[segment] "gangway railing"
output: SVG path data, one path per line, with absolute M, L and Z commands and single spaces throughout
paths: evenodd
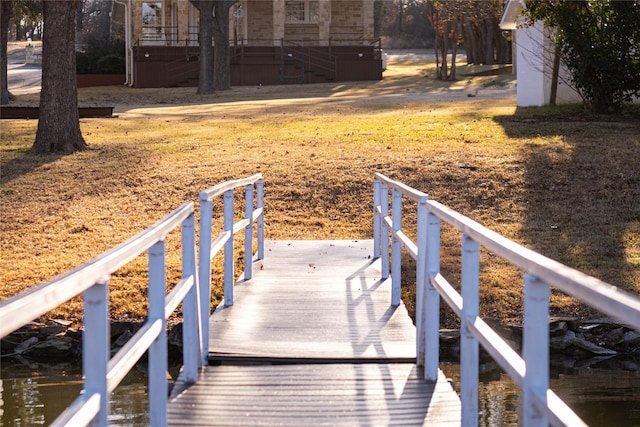
M 476 222 L 441 204 L 429 199 L 427 194 L 378 173 L 374 177 L 374 257 L 381 257 L 382 278 L 389 277 L 389 252 L 391 252 L 392 304 L 400 304 L 401 253 L 403 248 L 416 262 L 416 344 L 417 364 L 424 367 L 425 379 L 436 382 L 439 362 L 439 309 L 441 297 L 461 320 L 460 387 L 462 426 L 477 426 L 478 420 L 479 343 L 520 388 L 522 400 L 521 426 L 583 426 L 587 425 L 549 388 L 549 302 L 551 286 L 640 331 L 640 298 L 541 255 L 518 244 L 488 229 Z M 524 271 L 524 303 L 522 356 L 513 350 L 479 315 L 480 245 Z M 442 220 L 462 232 L 461 269 L 461 295 L 440 272 L 440 229 Z M 417 216 L 414 242 L 404 231 L 402 225 L 403 197 L 416 204 Z M 391 190 L 391 215 L 389 209 L 389 194 Z M 393 243 L 389 249 L 389 235 Z
M 337 75 L 337 70 L 338 66 L 337 57 L 331 53 L 330 44 L 327 51 L 316 47 L 305 45 L 304 41 L 287 40 L 283 38 L 281 41 L 280 51 L 281 57 L 281 66 L 280 79 L 283 84 L 285 78 L 301 78 L 301 82 L 305 83 L 305 70 L 315 73 L 325 74 L 328 79 L 335 79 Z M 295 61 L 301 66 L 302 74 L 299 76 L 284 76 L 284 66 L 286 61 Z
M 82 358 L 84 382 L 82 394 L 53 422 L 52 426 L 107 426 L 109 410 L 109 396 L 144 354 L 148 351 L 149 379 L 149 423 L 153 426 L 165 426 L 167 422 L 167 407 L 168 389 L 166 374 L 168 366 L 166 320 L 182 301 L 183 331 L 183 376 L 186 383 L 197 382 L 199 369 L 202 365 L 200 324 L 209 320 L 199 318 L 199 291 L 197 275 L 195 241 L 194 204 L 188 201 L 154 225 L 132 238 L 88 262 L 70 271 L 25 292 L 0 302 L 0 336 L 4 336 L 78 295 L 83 294 L 83 325 Z M 146 251 L 148 255 L 148 315 L 143 327 L 110 359 L 109 306 L 109 279 L 112 274 Z M 182 279 L 173 287 L 170 293 L 166 294 L 165 237 L 179 226 L 181 230 Z
M 201 345 L 205 365 L 208 351 L 208 319 L 211 313 L 211 309 L 209 304 L 211 292 L 211 260 L 224 248 L 224 306 L 233 306 L 234 298 L 234 283 L 251 279 L 254 263 L 264 259 L 264 180 L 262 174 L 256 174 L 246 178 L 224 182 L 201 192 L 199 196 L 200 202 L 199 271 L 200 283 L 200 293 L 203 297 L 200 316 L 203 320 L 202 325 L 203 332 Z M 234 235 L 244 230 L 244 265 L 243 276 L 235 278 L 234 253 Z M 223 230 L 213 240 L 213 213 L 214 201 L 218 196 L 223 196 Z M 237 188 L 244 188 L 245 195 L 244 199 L 245 207 L 244 217 L 235 223 L 234 216 L 234 193 Z M 254 224 L 257 224 L 257 252 L 253 253 Z

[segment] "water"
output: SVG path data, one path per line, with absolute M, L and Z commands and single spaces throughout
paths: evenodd
M 556 369 L 550 381 L 551 388 L 592 427 L 640 427 L 640 372 L 621 369 L 583 368 L 579 369 Z M 62 365 L 52 367 L 39 365 L 37 371 L 25 365 L 9 366 L 4 359 L 0 372 L 0 427 L 19 427 L 50 424 L 78 395 L 82 387 L 82 377 L 78 368 Z M 517 426 L 518 415 L 518 389 L 507 375 L 496 370 L 481 374 L 479 427 L 506 427 Z M 110 425 L 135 427 L 148 426 L 148 415 L 147 376 L 143 370 L 134 370 L 129 374 L 111 397 Z M 443 364 L 441 369 L 459 385 L 459 365 Z
M 37 369 L 24 365 L 12 365 L 3 359 L 0 371 L 0 427 L 21 427 L 41 425 L 50 425 L 71 402 L 76 399 L 82 389 L 82 376 L 79 368 L 69 365 L 44 366 L 40 364 Z M 135 427 L 148 426 L 148 410 L 147 377 L 145 372 L 134 369 L 123 381 L 112 395 L 110 401 L 111 409 L 109 419 L 109 425 Z
M 640 371 L 620 369 L 619 365 L 616 369 L 596 368 L 592 367 L 563 369 L 559 368 L 552 369 L 550 388 L 575 412 L 591 427 L 640 427 Z M 518 427 L 518 388 L 508 375 L 497 369 L 493 369 L 489 372 L 481 373 L 479 392 L 479 427 Z M 459 365 L 447 364 L 440 366 L 446 376 L 459 385 Z

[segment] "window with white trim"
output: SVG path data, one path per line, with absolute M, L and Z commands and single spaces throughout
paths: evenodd
M 285 1 L 286 19 L 287 22 L 317 22 L 319 17 L 319 1 L 315 0 L 307 0 L 303 1 Z
M 162 28 L 164 24 L 163 7 L 163 1 L 158 1 L 154 2 L 142 2 L 142 39 L 148 41 L 161 40 L 163 39 Z

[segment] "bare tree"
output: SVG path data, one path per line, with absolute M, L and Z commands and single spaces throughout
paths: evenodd
M 422 0 L 374 0 L 374 37 L 382 37 L 387 48 L 425 48 L 433 46 L 433 30 L 427 15 L 429 12 L 429 2 Z
M 208 0 L 188 0 L 199 10 L 199 45 L 200 49 L 199 68 L 199 81 L 197 94 L 210 94 L 214 92 L 213 77 L 213 58 L 212 54 L 213 24 L 213 19 L 214 1 Z
M 462 0 L 447 0 L 436 3 L 432 2 L 429 3 L 429 18 L 435 31 L 436 74 L 438 79 L 443 80 L 456 80 L 456 65 L 457 49 L 460 36 L 460 27 L 459 23 L 460 11 L 464 6 Z M 451 65 L 449 65 L 448 58 L 450 48 L 452 50 L 451 55 Z
M 0 54 L 1 58 L 0 81 L 0 105 L 5 105 L 9 103 L 8 78 L 7 74 L 8 56 L 8 36 L 9 24 L 12 16 L 13 6 L 13 1 L 9 0 L 1 0 L 0 8 L 0 28 L 1 34 L 0 38 L 1 50 Z
M 110 30 L 111 26 L 111 19 L 112 1 L 98 0 L 83 0 L 79 2 L 77 24 L 77 31 L 79 35 L 79 41 L 82 42 L 82 37 L 91 34 L 93 37 L 101 39 L 109 39 L 111 36 Z
M 69 153 L 85 149 L 87 147 L 80 130 L 77 95 L 75 49 L 77 8 L 78 0 L 44 1 L 44 20 L 47 25 L 43 35 L 42 82 L 38 127 L 35 141 L 32 149 L 36 152 L 44 153 L 59 152 Z
M 199 31 L 200 61 L 198 94 L 210 94 L 217 90 L 225 90 L 231 88 L 230 53 L 229 31 L 230 27 L 229 15 L 230 9 L 239 0 L 188 0 L 199 10 Z M 212 39 L 214 44 L 213 55 L 211 50 Z
M 455 0 L 429 1 L 429 18 L 435 30 L 435 42 L 437 69 L 437 77 L 442 80 L 455 80 L 456 76 L 455 64 L 458 46 L 463 42 L 465 47 L 467 56 L 467 63 L 473 64 L 492 65 L 496 63 L 505 63 L 509 58 L 507 42 L 498 26 L 499 19 L 503 6 L 504 0 L 479 1 Z M 448 57 L 451 51 L 451 62 L 449 66 Z
M 13 3 L 14 8 L 13 12 L 13 16 L 16 33 L 15 34 L 16 40 L 20 40 L 30 36 L 33 39 L 42 34 L 43 2 L 42 0 L 14 0 Z
M 225 90 L 230 89 L 231 85 L 230 54 L 230 43 L 229 39 L 230 27 L 230 8 L 239 0 L 215 0 L 213 13 L 214 21 L 213 33 L 214 45 L 214 79 L 214 90 Z

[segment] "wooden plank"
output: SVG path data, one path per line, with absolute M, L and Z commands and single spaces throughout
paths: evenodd
M 360 426 L 460 426 L 460 402 L 455 392 L 441 373 L 436 384 L 421 380 L 415 364 L 358 364 L 235 366 L 208 366 L 204 368 L 199 381 L 187 387 L 179 380 L 175 385 L 169 407 L 168 418 L 170 426 L 325 426 L 329 425 Z
M 266 241 L 263 268 L 254 273 L 252 280 L 235 286 L 235 306 L 218 308 L 210 318 L 210 366 L 204 367 L 197 383 L 186 386 L 181 375 L 172 391 L 168 417 L 171 426 L 324 426 L 328 425 L 365 426 L 460 426 L 461 408 L 459 397 L 440 372 L 436 383 L 427 383 L 415 363 L 415 329 L 403 305 L 391 306 L 390 280 L 381 280 L 379 260 L 371 260 L 373 241 Z
M 338 361 L 355 360 L 408 361 L 415 360 L 415 329 L 403 304 L 396 307 L 390 305 L 391 281 L 380 279 L 380 262 L 371 258 L 373 241 L 265 241 L 265 259 L 262 269 L 254 273 L 253 279 L 235 287 L 235 304 L 230 307 L 218 307 L 210 319 L 210 360 L 227 359 L 231 357 L 260 358 L 280 360 L 299 359 L 309 361 Z
M 0 119 L 37 119 L 39 116 L 39 107 L 4 106 L 0 108 Z M 78 107 L 79 117 L 82 118 L 107 118 L 113 116 L 113 106 L 107 107 Z

